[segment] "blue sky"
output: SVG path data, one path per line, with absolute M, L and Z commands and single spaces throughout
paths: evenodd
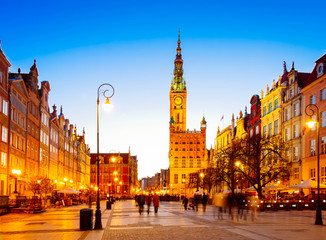
M 85 126 L 86 140 L 90 145 L 92 152 L 96 152 L 96 102 L 98 86 L 105 82 L 112 84 L 117 91 L 111 100 L 114 106 L 113 111 L 108 114 L 101 110 L 100 115 L 100 152 L 118 151 L 127 152 L 130 145 L 131 153 L 138 156 L 139 164 L 139 177 L 150 176 L 161 169 L 168 167 L 169 90 L 172 77 L 178 29 L 181 28 L 181 44 L 184 63 L 184 76 L 187 83 L 188 93 L 187 127 L 190 129 L 199 128 L 201 119 L 204 113 L 208 124 L 207 133 L 207 148 L 213 145 L 218 125 L 226 127 L 230 121 L 233 112 L 237 116 L 249 103 L 251 96 L 263 89 L 281 74 L 283 70 L 282 64 L 285 60 L 289 69 L 293 60 L 297 71 L 310 72 L 314 66 L 314 61 L 326 53 L 324 15 L 325 1 L 275 1 L 92 1 L 2 1 L 0 20 L 3 24 L 0 32 L 1 46 L 12 65 L 11 72 L 17 71 L 18 66 L 26 73 L 33 63 L 33 59 L 37 59 L 40 81 L 48 80 L 51 86 L 50 99 L 51 105 L 63 106 L 64 113 L 71 123 L 76 124 L 79 134 Z M 219 121 L 224 114 L 224 122 Z

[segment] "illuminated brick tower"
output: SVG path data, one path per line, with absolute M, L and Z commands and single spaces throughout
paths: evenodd
M 189 131 L 186 127 L 187 92 L 186 83 L 183 78 L 183 62 L 181 52 L 180 32 L 179 32 L 176 58 L 174 62 L 175 67 L 174 70 L 174 77 L 171 83 L 170 96 L 170 129 L 169 156 L 170 178 L 170 194 L 175 195 L 191 194 L 197 189 L 187 188 L 187 184 L 189 181 L 189 174 L 197 171 L 203 168 L 206 168 L 206 163 L 204 163 L 204 159 L 206 146 L 206 122 L 204 116 L 201 122 L 200 131 L 192 130 L 194 131 Z

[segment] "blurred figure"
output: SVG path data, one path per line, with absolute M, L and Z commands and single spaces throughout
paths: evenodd
M 155 193 L 153 197 L 153 201 L 154 211 L 156 214 L 158 211 L 159 204 L 160 200 L 159 196 Z
M 251 220 L 253 221 L 257 220 L 257 211 L 258 199 L 254 196 L 250 196 L 248 199 L 248 206 L 250 210 L 250 212 Z
M 135 206 L 138 207 L 138 195 L 135 195 Z
M 202 201 L 202 208 L 204 213 L 206 211 L 206 207 L 208 200 L 208 194 L 207 196 L 204 192 L 203 194 Z
M 201 201 L 201 195 L 197 194 L 195 194 L 194 197 L 195 207 L 197 213 L 198 211 L 198 207 Z
M 235 199 L 233 194 L 229 194 L 227 198 L 227 202 L 228 212 L 229 213 L 228 216 L 229 219 L 233 220 L 233 214 L 232 209 L 235 205 Z
M 150 211 L 150 206 L 152 201 L 152 197 L 150 194 L 146 196 L 145 201 L 146 201 L 147 209 L 148 215 Z
M 236 194 L 235 200 L 237 207 L 238 212 L 237 216 L 237 220 L 242 219 L 246 220 L 246 213 L 244 212 L 246 200 L 245 201 L 245 197 L 241 192 L 240 194 Z
M 224 194 L 220 193 L 215 195 L 214 196 L 214 204 L 216 207 L 214 212 L 214 216 L 215 218 L 217 214 L 218 219 L 223 220 L 223 208 L 227 207 L 226 206 L 225 198 L 226 200 L 226 198 Z
M 143 211 L 145 202 L 145 195 L 144 197 L 143 193 L 139 196 L 138 197 L 138 202 L 139 210 L 139 214 L 141 215 Z
M 184 206 L 185 210 L 187 210 L 188 201 L 189 201 L 187 197 L 185 196 L 182 202 Z
M 217 218 L 215 217 L 218 216 L 218 194 L 214 194 L 212 198 L 212 205 L 214 206 L 213 213 L 213 218 Z

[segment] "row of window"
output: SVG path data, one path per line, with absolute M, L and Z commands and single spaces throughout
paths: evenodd
M 293 117 L 299 116 L 301 114 L 300 111 L 300 103 L 295 103 L 293 106 Z M 289 108 L 285 108 L 284 111 L 284 121 L 287 121 L 291 119 L 291 107 L 287 107 Z
M 39 116 L 39 112 L 38 108 L 34 103 L 30 102 L 29 105 L 29 111 L 36 119 L 40 118 L 37 116 Z
M 272 122 L 268 124 L 268 136 L 267 133 L 267 125 L 263 126 L 263 138 L 269 137 L 273 136 L 273 124 Z M 279 132 L 279 120 L 275 120 L 277 121 L 274 121 L 274 135 L 277 135 Z
M 37 160 L 38 158 L 38 146 L 36 143 L 34 148 L 34 143 L 32 142 L 27 141 L 27 157 L 33 159 L 33 160 Z
M 22 137 L 13 133 L 10 133 L 10 145 L 11 145 L 23 151 L 24 151 L 25 147 L 25 139 Z
M 174 184 L 178 184 L 179 182 L 179 175 L 178 174 L 174 174 Z M 184 183 L 184 185 L 187 178 L 186 174 L 181 174 L 181 183 Z
M 255 133 L 256 135 L 259 134 L 259 124 L 257 121 L 255 124 Z M 253 131 L 253 127 L 251 126 L 250 125 L 249 131 L 250 137 L 253 137 L 254 133 Z
M 293 131 L 292 138 L 292 139 L 300 137 L 299 126 L 300 125 L 296 124 L 292 126 Z M 284 137 L 285 137 L 285 141 L 289 141 L 291 138 L 290 131 L 290 127 L 286 127 L 288 128 L 285 128 Z
M 44 144 L 48 146 L 49 146 L 49 135 L 45 132 L 42 130 L 40 132 L 40 141 Z
M 186 149 L 184 148 L 180 149 L 176 148 L 173 150 L 177 151 L 186 151 Z M 189 151 L 200 151 L 200 150 L 198 147 L 197 150 L 192 148 L 191 149 L 190 147 Z M 205 150 L 204 147 L 203 150 Z M 170 149 L 172 150 L 174 149 Z
M 45 126 L 49 127 L 49 118 L 46 114 L 42 113 L 41 117 L 41 121 Z
M 274 104 L 273 103 L 273 102 L 268 103 L 268 105 L 263 107 L 263 116 L 265 116 L 278 108 L 279 108 L 279 100 L 278 98 L 274 100 Z M 272 106 L 274 105 L 274 107 Z
M 26 125 L 25 123 L 26 119 L 24 115 L 20 113 L 17 109 L 13 108 L 11 110 L 11 119 L 19 125 L 25 129 Z
M 321 137 L 320 148 L 320 154 L 326 154 L 326 136 L 322 136 L 324 137 Z M 316 154 L 316 139 L 312 139 L 314 140 L 310 140 L 310 156 L 315 156 Z
M 187 162 L 185 158 L 183 158 L 181 162 L 181 168 L 187 168 L 185 167 L 192 168 L 194 167 L 194 162 L 192 158 L 190 158 L 188 164 L 186 164 Z M 179 159 L 174 159 L 174 168 L 179 168 Z M 201 159 L 198 159 L 198 157 L 196 162 L 197 164 L 197 168 L 201 168 Z
M 196 144 L 196 142 L 195 142 L 189 141 L 191 142 L 184 142 L 180 143 L 182 142 L 178 143 L 180 142 L 175 142 L 176 145 L 181 144 Z M 197 140 L 197 144 L 200 144 L 199 140 L 198 142 Z M 173 144 L 173 142 L 170 143 Z M 202 143 L 205 144 L 205 142 Z
M 326 99 L 326 88 L 321 90 L 320 91 L 320 101 L 322 101 Z M 312 95 L 310 97 L 310 104 L 316 104 L 316 98 L 317 98 L 316 94 Z

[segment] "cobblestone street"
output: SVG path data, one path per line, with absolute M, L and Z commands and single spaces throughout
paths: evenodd
M 12 239 L 44 239 L 48 240 L 57 239 L 172 239 L 248 239 L 265 240 L 292 239 L 299 240 L 303 239 L 326 240 L 326 226 L 314 226 L 315 211 L 296 211 L 259 212 L 256 220 L 252 221 L 248 213 L 246 220 L 234 218 L 234 220 L 228 220 L 226 214 L 223 221 L 214 218 L 213 206 L 208 206 L 206 212 L 184 211 L 180 202 L 161 202 L 158 214 L 153 214 L 153 207 L 150 213 L 145 212 L 140 215 L 132 200 L 115 202 L 112 210 L 105 210 L 105 202 L 101 203 L 103 230 L 83 231 L 79 231 L 79 210 L 87 205 L 69 207 L 56 209 L 50 209 L 43 213 L 35 215 L 21 214 L 8 214 L 0 217 L 0 222 L 1 240 Z M 326 222 L 325 215 L 323 211 L 324 224 Z

